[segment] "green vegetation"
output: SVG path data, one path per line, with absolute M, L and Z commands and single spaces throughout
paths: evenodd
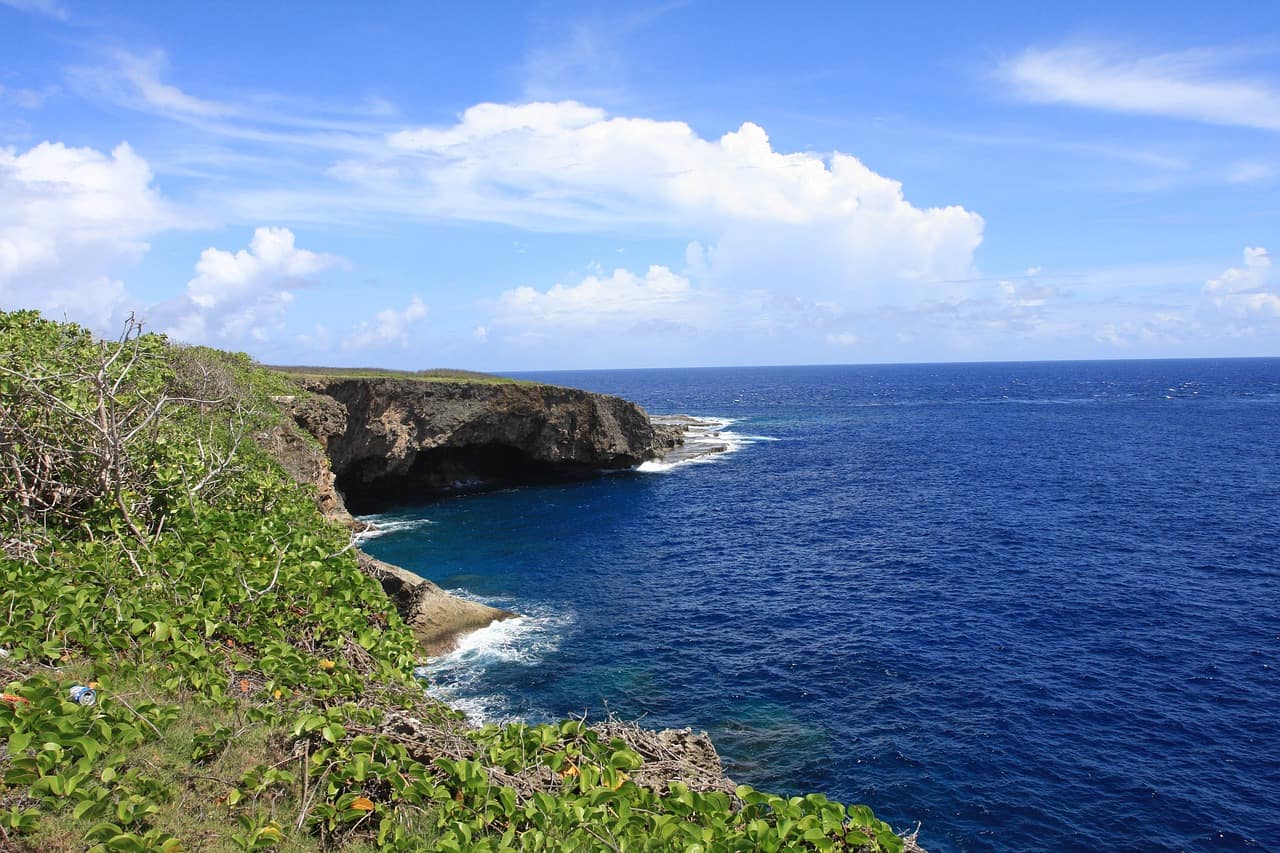
M 352 368 L 305 366 L 269 366 L 270 370 L 296 377 L 312 379 L 350 378 L 354 379 L 383 378 L 441 382 L 492 384 L 517 384 L 524 385 L 537 384 L 524 380 L 519 380 L 481 372 L 455 369 L 440 368 L 414 371 L 407 371 L 360 367 Z
M 172 345 L 131 325 L 117 342 L 98 342 L 82 329 L 20 312 L 0 314 L 0 625 L 0 841 L 0 851 L 327 850 L 903 850 L 903 841 L 863 806 L 844 807 L 817 795 L 784 799 L 740 787 L 734 792 L 697 792 L 677 782 L 655 791 L 634 782 L 646 760 L 621 738 L 604 736 L 579 721 L 473 729 L 455 712 L 427 698 L 407 675 L 419 655 L 413 638 L 374 580 L 360 572 L 345 532 L 322 519 L 308 490 L 291 482 L 256 440 L 280 423 L 271 396 L 298 392 L 284 376 L 256 367 L 246 356 Z M 67 691 L 79 683 L 97 688 L 96 705 L 75 704 Z

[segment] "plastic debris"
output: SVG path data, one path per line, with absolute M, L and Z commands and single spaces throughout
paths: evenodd
M 75 703 L 84 706 L 91 706 L 96 704 L 96 691 L 87 686 L 81 685 L 76 685 L 69 689 L 70 700 Z

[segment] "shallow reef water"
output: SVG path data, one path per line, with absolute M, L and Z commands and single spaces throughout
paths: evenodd
M 929 850 L 1279 849 L 1280 827 L 1280 359 L 606 371 L 523 375 L 634 399 L 650 411 L 714 417 L 732 449 L 705 463 L 662 466 L 587 482 L 466 495 L 378 516 L 387 532 L 364 543 L 370 552 L 463 593 L 526 614 L 516 623 L 481 632 L 435 666 L 433 689 L 478 717 L 541 719 L 609 712 L 653 725 L 709 730 L 736 780 L 781 793 L 816 792 L 869 804 L 900 829 L 922 823 L 920 841 Z

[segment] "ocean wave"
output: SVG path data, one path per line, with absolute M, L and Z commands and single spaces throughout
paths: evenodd
M 431 519 L 423 518 L 411 518 L 407 519 L 376 515 L 361 516 L 358 520 L 371 526 L 367 529 L 357 533 L 352 537 L 357 543 L 380 537 L 392 533 L 418 529 L 435 524 Z
M 653 420 L 658 423 L 679 424 L 686 427 L 683 445 L 671 451 L 662 459 L 644 462 L 635 469 L 642 473 L 666 473 L 685 465 L 713 463 L 754 443 L 781 440 L 772 436 L 739 433 L 728 428 L 739 421 L 733 418 L 706 416 L 670 415 L 666 416 L 654 416 Z
M 428 662 L 429 685 L 427 693 L 463 713 L 475 724 L 500 723 L 543 716 L 529 709 L 516 709 L 509 695 L 491 692 L 492 680 L 487 676 L 490 668 L 504 666 L 535 666 L 559 649 L 561 641 L 573 620 L 570 615 L 536 612 L 493 623 L 460 637 L 456 650 Z M 450 591 L 461 597 L 482 600 L 463 591 Z M 483 598 L 484 603 L 500 606 L 511 604 Z

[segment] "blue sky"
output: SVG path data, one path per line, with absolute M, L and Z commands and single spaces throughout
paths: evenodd
M 712 365 L 1280 355 L 1280 103 L 1280 4 L 1041 4 L 669 3 L 664 5 L 383 3 L 199 4 L 0 0 L 0 308 L 33 307 L 110 333 L 132 312 L 177 339 L 246 351 L 264 362 L 499 370 Z

